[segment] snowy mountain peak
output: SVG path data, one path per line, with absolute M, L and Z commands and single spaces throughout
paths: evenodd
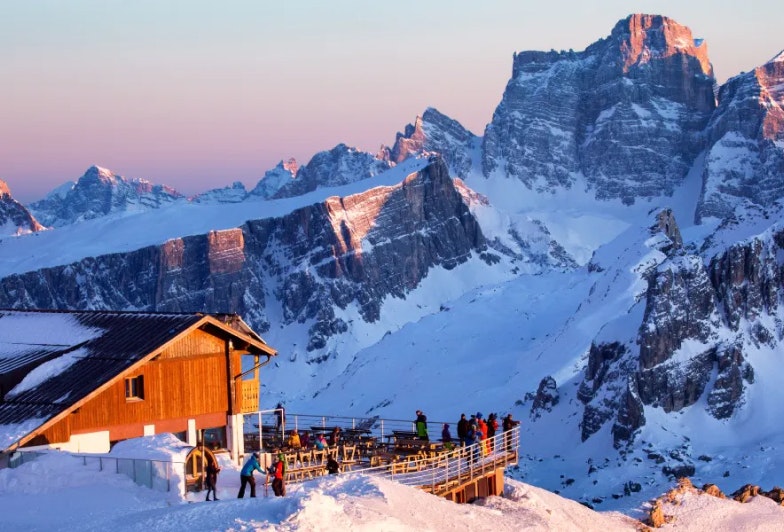
M 105 168 L 93 164 L 73 186 L 67 185 L 59 188 L 57 193 L 50 194 L 45 198 L 30 205 L 32 212 L 48 226 L 61 226 L 84 220 L 100 217 L 116 212 L 131 210 L 144 210 L 157 207 L 185 198 L 179 193 L 170 187 L 163 185 L 155 185 L 144 179 L 126 179 Z
M 416 117 L 413 124 L 406 124 L 403 133 L 397 133 L 395 144 L 389 152 L 389 158 L 397 164 L 410 157 L 436 152 L 441 155 L 447 164 L 452 174 L 465 177 L 469 174 L 472 168 L 472 151 L 479 138 L 466 129 L 458 122 L 432 107 L 428 107 L 422 115 Z
M 97 179 L 103 181 L 115 182 L 117 178 L 116 174 L 110 170 L 96 165 L 91 165 L 87 170 L 81 179 Z
M 10 197 L 11 195 L 10 190 L 6 182 L 2 180 L 0 180 L 0 198 L 6 196 Z
M 703 74 L 713 77 L 712 67 L 708 58 L 707 43 L 700 39 L 695 40 L 690 29 L 665 16 L 641 14 L 633 14 L 618 23 L 612 31 L 611 38 L 619 41 L 620 51 L 622 56 L 624 72 L 628 72 L 630 68 L 648 63 L 652 60 L 668 58 L 675 55 L 685 55 L 694 57 L 698 60 Z
M 278 166 L 287 171 L 293 176 L 297 173 L 299 169 L 299 165 L 295 158 L 291 157 L 285 162 L 281 160 L 278 165 Z

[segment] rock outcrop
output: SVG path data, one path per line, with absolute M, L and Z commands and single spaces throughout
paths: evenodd
M 697 212 L 698 219 L 709 217 L 725 218 L 733 213 L 740 205 L 751 204 L 766 207 L 784 196 L 784 81 L 784 51 L 767 63 L 749 72 L 731 78 L 719 91 L 717 108 L 711 119 L 707 132 L 709 146 L 705 161 L 702 196 Z
M 417 116 L 414 124 L 408 124 L 403 133 L 398 133 L 394 145 L 391 150 L 387 150 L 388 156 L 395 163 L 401 162 L 409 157 L 431 153 L 437 153 L 441 155 L 447 164 L 452 174 L 464 178 L 470 174 L 473 165 L 472 156 L 472 149 L 479 144 L 479 138 L 466 129 L 458 122 L 441 113 L 433 108 L 428 108 L 421 117 Z
M 0 237 L 12 235 L 17 235 L 40 231 L 45 229 L 29 211 L 26 207 L 14 199 L 8 186 L 4 181 L 0 180 Z

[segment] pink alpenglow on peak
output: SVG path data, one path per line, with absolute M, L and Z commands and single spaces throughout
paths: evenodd
M 627 36 L 622 43 L 622 54 L 624 61 L 624 72 L 628 72 L 632 66 L 648 63 L 651 59 L 662 59 L 677 55 L 686 55 L 695 57 L 699 61 L 704 75 L 713 76 L 713 69 L 708 57 L 707 43 L 700 39 L 694 39 L 690 29 L 667 17 L 657 15 L 635 14 L 617 24 L 612 33 L 626 32 Z

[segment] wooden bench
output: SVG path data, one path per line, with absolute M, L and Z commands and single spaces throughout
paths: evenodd
M 318 477 L 324 475 L 326 471 L 325 467 L 321 465 L 316 465 L 314 466 L 298 467 L 287 470 L 286 477 L 287 481 L 296 482 Z

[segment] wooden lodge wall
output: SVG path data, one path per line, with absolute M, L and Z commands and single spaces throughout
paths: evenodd
M 31 444 L 67 442 L 72 434 L 109 430 L 110 442 L 143 435 L 144 425 L 156 425 L 155 433 L 186 431 L 188 419 L 195 419 L 197 429 L 225 426 L 230 398 L 227 382 L 226 341 L 201 330 L 196 330 L 175 342 L 156 357 L 135 371 L 129 373 L 65 418 L 48 429 Z M 125 379 L 143 375 L 143 399 L 126 399 Z M 231 372 L 237 374 L 241 366 L 240 351 L 231 351 Z

